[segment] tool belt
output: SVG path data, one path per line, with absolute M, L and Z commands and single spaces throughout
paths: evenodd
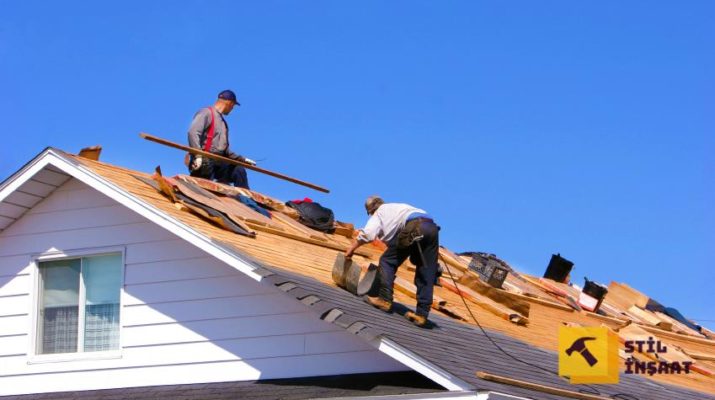
M 431 219 L 422 217 L 418 217 L 407 221 L 405 225 L 400 232 L 397 237 L 397 249 L 404 249 L 410 247 L 414 242 L 416 237 L 417 238 L 423 235 L 420 228 L 422 222 L 427 221 L 432 221 Z

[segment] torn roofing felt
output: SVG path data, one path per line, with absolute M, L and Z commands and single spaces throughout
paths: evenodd
M 556 371 L 556 330 L 563 324 L 590 326 L 604 325 L 616 331 L 628 332 L 628 325 L 633 325 L 672 346 L 680 348 L 686 357 L 692 357 L 702 369 L 687 376 L 657 376 L 647 379 L 622 375 L 620 385 L 603 388 L 603 393 L 625 393 L 642 394 L 641 389 L 665 391 L 679 398 L 705 398 L 703 393 L 715 393 L 715 378 L 708 374 L 713 367 L 707 357 L 715 353 L 715 341 L 708 338 L 713 334 L 706 329 L 700 332 L 647 309 L 648 297 L 623 284 L 613 283 L 600 313 L 587 312 L 578 306 L 579 290 L 568 285 L 510 271 L 499 290 L 487 285 L 469 269 L 470 257 L 457 255 L 444 248 L 440 251 L 441 261 L 456 277 L 457 285 L 443 277 L 442 286 L 435 288 L 435 306 L 430 318 L 439 324 L 439 329 L 421 331 L 396 314 L 385 314 L 365 304 L 358 298 L 336 287 L 331 278 L 331 268 L 337 254 L 345 249 L 354 233 L 349 224 L 342 223 L 333 235 L 315 231 L 297 223 L 295 212 L 280 201 L 259 193 L 183 176 L 158 179 L 147 174 L 81 158 L 55 151 L 63 159 L 88 171 L 181 224 L 208 238 L 214 245 L 232 253 L 242 260 L 252 259 L 256 275 L 265 277 L 279 288 L 315 310 L 319 316 L 371 342 L 388 338 L 474 387 L 485 390 L 529 393 L 533 398 L 557 398 L 479 379 L 474 372 L 483 371 L 556 387 L 576 389 L 554 375 L 536 370 L 501 353 L 475 326 L 456 291 L 461 292 L 481 323 L 511 355 Z M 411 285 L 414 266 L 407 263 L 400 268 L 395 292 L 397 301 L 407 306 L 414 306 L 414 289 Z M 362 247 L 355 259 L 363 265 L 377 261 L 383 249 L 376 243 Z M 270 212 L 271 218 L 256 212 L 235 199 L 237 195 L 248 196 Z M 672 385 L 691 388 L 700 392 L 677 388 Z

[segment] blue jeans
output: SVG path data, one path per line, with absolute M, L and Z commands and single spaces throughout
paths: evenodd
M 422 250 L 422 258 L 416 242 L 406 248 L 398 248 L 396 237 L 391 241 L 379 261 L 382 283 L 379 296 L 389 302 L 393 302 L 393 288 L 396 272 L 400 265 L 409 257 L 411 262 L 416 265 L 414 284 L 417 289 L 417 301 L 416 314 L 427 317 L 430 311 L 433 299 L 433 288 L 438 270 L 439 228 L 433 221 L 423 220 L 420 224 L 420 230 L 423 237 L 419 243 Z

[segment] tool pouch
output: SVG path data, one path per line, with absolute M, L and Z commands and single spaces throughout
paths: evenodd
M 421 236 L 421 229 L 420 231 L 421 219 L 414 219 L 407 222 L 400 232 L 397 237 L 397 245 L 398 249 L 404 249 L 409 247 L 413 242 L 415 238 Z

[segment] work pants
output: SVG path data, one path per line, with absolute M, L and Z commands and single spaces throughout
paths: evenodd
M 423 219 L 420 223 L 420 230 L 423 237 L 419 243 L 422 249 L 423 261 L 416 243 L 404 248 L 397 248 L 397 236 L 389 243 L 387 248 L 380 258 L 379 265 L 382 282 L 380 289 L 379 296 L 386 301 L 393 302 L 393 289 L 396 272 L 400 265 L 409 257 L 411 262 L 416 265 L 414 284 L 417 289 L 417 303 L 416 314 L 427 317 L 431 308 L 433 297 L 433 288 L 438 271 L 439 227 L 431 220 Z
M 231 185 L 238 187 L 249 189 L 247 173 L 244 167 L 237 165 L 223 163 L 210 160 L 204 159 L 204 165 L 196 171 L 191 172 L 191 176 L 195 176 L 203 178 L 217 181 L 217 182 Z

